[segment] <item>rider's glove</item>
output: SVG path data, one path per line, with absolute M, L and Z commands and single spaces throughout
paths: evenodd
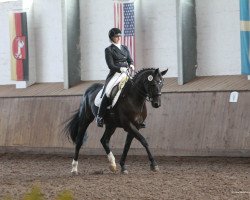
M 127 68 L 125 67 L 120 67 L 121 74 L 122 73 L 123 73 L 127 71 Z
M 134 72 L 135 68 L 134 65 L 130 65 L 130 67 Z

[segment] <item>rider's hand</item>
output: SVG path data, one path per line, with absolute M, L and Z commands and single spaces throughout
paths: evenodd
M 127 71 L 127 68 L 125 67 L 120 67 L 121 74 L 122 73 L 123 73 Z
M 134 65 L 130 65 L 130 67 L 134 72 L 135 68 Z

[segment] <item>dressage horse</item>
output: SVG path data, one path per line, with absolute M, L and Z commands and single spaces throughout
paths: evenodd
M 160 72 L 160 69 L 148 68 L 138 71 L 133 78 L 130 77 L 124 88 L 122 93 L 117 103 L 114 107 L 107 111 L 104 117 L 105 129 L 104 133 L 100 141 L 104 148 L 109 160 L 111 171 L 116 171 L 116 165 L 115 158 L 109 147 L 109 143 L 110 139 L 117 127 L 123 128 L 127 132 L 127 136 L 123 152 L 120 160 L 121 172 L 126 174 L 128 172 L 125 166 L 125 162 L 131 143 L 134 138 L 140 142 L 146 150 L 150 163 L 151 170 L 155 171 L 159 170 L 158 166 L 151 153 L 148 144 L 146 140 L 139 131 L 141 125 L 147 117 L 146 100 L 151 102 L 152 107 L 157 108 L 161 106 L 161 91 L 163 84 L 163 78 L 162 76 L 166 74 L 168 70 Z M 94 101 L 96 96 L 103 86 L 103 84 L 95 83 L 88 88 L 82 98 L 79 109 L 76 112 L 68 121 L 64 129 L 67 136 L 72 140 L 75 145 L 75 153 L 72 165 L 72 173 L 77 174 L 78 159 L 79 151 L 86 136 L 86 131 L 89 125 L 97 115 L 98 107 L 95 106 Z

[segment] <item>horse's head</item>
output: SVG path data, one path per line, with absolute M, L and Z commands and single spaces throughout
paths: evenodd
M 161 90 L 163 86 L 163 76 L 167 73 L 168 69 L 161 72 L 160 71 L 159 69 L 156 69 L 152 72 L 154 73 L 149 74 L 146 81 L 146 88 L 145 88 L 148 94 L 148 96 L 153 107 L 156 108 L 160 107 L 161 105 Z

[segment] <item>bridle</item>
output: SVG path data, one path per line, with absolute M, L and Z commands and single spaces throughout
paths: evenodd
M 138 92 L 138 94 L 145 98 L 146 100 L 147 101 L 152 103 L 153 99 L 156 97 L 161 96 L 161 92 L 160 92 L 153 96 L 154 95 L 150 95 L 150 94 L 145 92 L 138 87 L 134 81 L 132 76 L 130 75 L 129 70 L 127 70 L 126 75 L 127 75 L 129 79 L 128 79 L 134 87 Z

